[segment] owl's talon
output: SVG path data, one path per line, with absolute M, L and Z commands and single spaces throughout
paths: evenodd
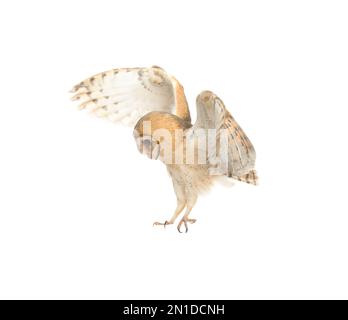
M 154 221 L 153 226 L 162 225 L 163 225 L 165 229 L 166 225 L 169 225 L 173 223 L 171 223 L 166 220 L 164 223 L 159 222 L 155 222 Z
M 188 226 L 187 224 L 188 222 L 192 224 L 196 222 L 197 221 L 196 219 L 182 218 L 177 227 L 177 229 L 180 233 L 184 233 L 181 231 L 181 227 L 183 223 L 185 227 L 185 233 L 189 232 L 188 231 Z
M 185 233 L 189 232 L 188 231 L 187 221 L 183 219 L 179 222 L 179 223 L 177 227 L 177 231 L 178 229 L 179 233 L 182 233 L 181 229 L 181 225 L 184 224 L 185 228 Z

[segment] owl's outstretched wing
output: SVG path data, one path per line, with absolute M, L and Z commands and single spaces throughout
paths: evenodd
M 80 102 L 80 109 L 88 108 L 99 117 L 106 117 L 115 122 L 120 122 L 127 125 L 132 126 L 144 115 L 153 111 L 159 111 L 172 113 L 190 122 L 190 115 L 186 99 L 183 88 L 177 80 L 159 67 L 154 66 L 150 68 L 133 68 L 115 69 L 100 73 L 89 78 L 74 86 L 71 91 L 75 95 L 71 98 Z
M 216 133 L 215 140 L 208 142 L 208 147 L 207 158 L 209 163 L 216 165 L 218 160 L 220 167 L 225 169 L 222 173 L 230 177 L 246 182 L 256 184 L 257 180 L 256 172 L 254 170 L 256 155 L 253 145 L 242 129 L 228 111 L 220 98 L 210 91 L 203 91 L 197 98 L 197 120 L 192 129 L 194 131 L 200 131 L 197 129 L 213 129 Z M 223 137 L 225 137 L 226 146 L 225 152 L 221 151 Z

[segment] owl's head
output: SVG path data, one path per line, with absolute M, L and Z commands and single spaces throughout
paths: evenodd
M 172 160 L 173 156 L 174 139 L 176 130 L 182 130 L 186 129 L 188 125 L 180 118 L 172 114 L 163 112 L 151 112 L 142 117 L 135 126 L 133 134 L 139 151 L 147 156 L 151 159 Z

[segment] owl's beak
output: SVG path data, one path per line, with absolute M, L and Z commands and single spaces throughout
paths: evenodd
M 155 160 L 157 160 L 159 158 L 160 152 L 160 145 L 156 143 L 154 143 L 154 147 L 152 149 L 151 158 Z

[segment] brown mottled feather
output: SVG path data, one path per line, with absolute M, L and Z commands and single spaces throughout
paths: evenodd
M 225 118 L 223 128 L 227 129 L 230 135 L 229 134 L 230 156 L 231 160 L 229 163 L 229 176 L 244 176 L 249 170 L 253 168 L 255 160 L 255 151 L 253 146 L 251 142 L 245 133 L 229 112 L 226 110 Z
M 211 149 L 211 153 L 208 157 L 208 159 L 213 165 L 216 161 L 222 165 L 221 172 L 229 177 L 237 178 L 240 177 L 245 180 L 244 176 L 254 169 L 256 155 L 252 144 L 240 126 L 228 111 L 221 99 L 212 92 L 210 91 L 203 91 L 197 98 L 197 121 L 193 127 L 193 131 L 200 129 L 213 129 L 217 130 L 216 147 L 212 146 Z M 227 138 L 227 150 L 220 150 L 221 146 L 225 146 L 225 143 L 222 144 L 220 138 Z M 226 132 L 228 136 L 224 136 Z M 216 149 L 216 153 L 214 152 L 214 148 Z
M 258 183 L 258 177 L 256 171 L 257 170 L 251 170 L 250 172 L 244 175 L 237 177 L 233 177 L 232 175 L 232 178 L 236 179 L 236 180 L 250 184 L 257 185 Z

